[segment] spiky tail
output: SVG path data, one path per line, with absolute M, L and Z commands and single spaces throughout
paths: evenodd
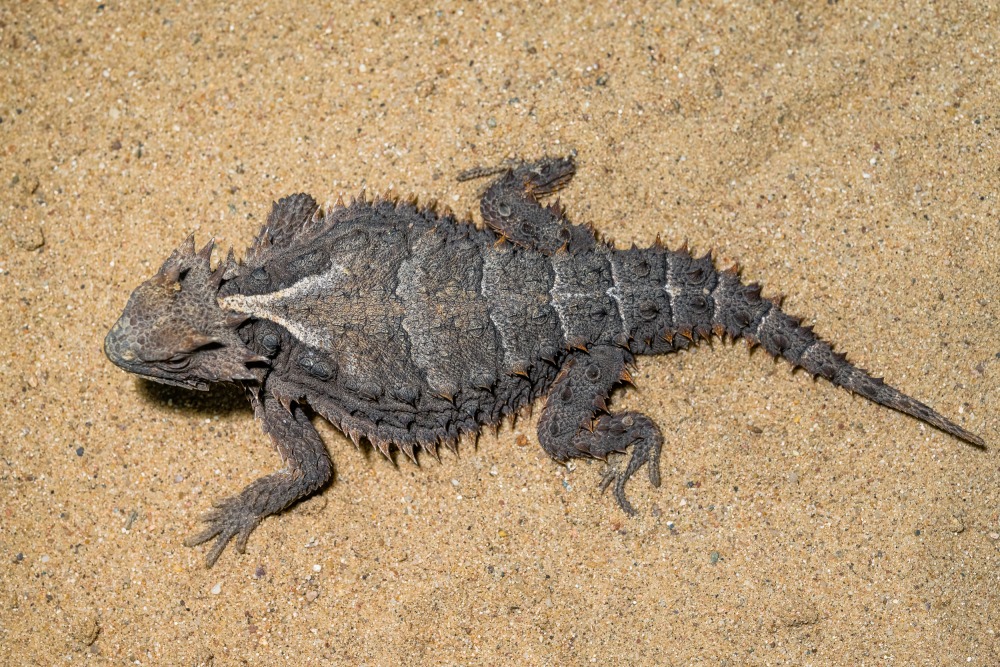
M 838 385 L 881 405 L 903 412 L 975 446 L 986 447 L 982 438 L 962 428 L 926 405 L 903 393 L 850 363 L 843 354 L 835 352 L 830 345 L 816 336 L 810 327 L 801 325 L 800 320 L 782 312 L 778 302 L 761 297 L 759 285 L 742 283 L 735 269 L 719 272 L 717 285 L 713 293 L 715 304 L 713 324 L 718 333 L 721 329 L 733 337 L 742 337 L 752 343 L 759 344 L 773 356 L 781 356 L 795 366 L 803 368 L 814 376 L 821 376 Z

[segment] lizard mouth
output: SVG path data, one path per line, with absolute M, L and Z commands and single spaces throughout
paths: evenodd
M 124 332 L 124 315 L 113 327 L 106 337 L 104 343 L 104 350 L 107 357 L 117 366 L 128 372 L 153 382 L 202 391 L 210 389 L 207 381 L 197 377 L 181 379 L 164 376 L 176 371 L 185 368 L 190 359 L 187 355 L 178 360 L 171 358 L 159 360 L 144 359 L 142 354 L 138 352 L 133 345 L 129 344 L 128 338 Z M 173 365 L 173 368 L 159 368 L 164 365 Z M 165 375 L 158 375 L 161 371 Z
M 207 382 L 198 380 L 180 380 L 168 379 L 147 374 L 132 372 L 137 376 L 147 380 L 162 384 L 179 387 L 198 390 L 199 391 L 209 391 L 209 386 Z

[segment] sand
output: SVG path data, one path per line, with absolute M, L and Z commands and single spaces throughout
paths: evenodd
M 984 3 L 910 3 L 903 9 L 851 2 L 731 4 L 652 3 L 605 10 L 586 2 L 517 6 L 500 3 L 350 3 L 326 9 L 254 4 L 12 2 L 0 11 L 0 289 L 0 663 L 7 665 L 395 665 L 445 664 L 1000 665 L 1000 418 L 998 140 L 1000 12 Z M 237 390 L 191 393 L 138 382 L 105 361 L 101 341 L 131 292 L 191 232 L 245 248 L 275 198 L 301 190 L 323 200 L 359 190 L 418 195 L 476 215 L 478 183 L 455 183 L 454 175 L 470 166 L 577 151 L 580 173 L 562 197 L 570 214 L 626 246 L 655 240 L 715 253 L 720 267 L 735 262 L 856 361 L 986 438 L 988 450 L 977 449 L 732 343 L 717 341 L 674 356 L 641 359 L 634 389 L 616 394 L 615 403 L 650 413 L 668 435 L 659 490 L 637 477 L 629 492 L 641 515 L 630 519 L 597 490 L 602 463 L 555 464 L 536 444 L 537 411 L 437 461 L 390 463 L 324 424 L 320 427 L 336 465 L 336 481 L 321 495 L 263 523 L 242 556 L 228 550 L 213 570 L 203 568 L 204 549 L 181 546 L 211 503 L 279 465 Z

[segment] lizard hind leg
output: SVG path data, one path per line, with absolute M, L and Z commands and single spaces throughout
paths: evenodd
M 632 450 L 628 464 L 620 473 L 611 469 L 601 485 L 602 489 L 615 481 L 614 496 L 621 507 L 629 516 L 636 513 L 625 494 L 625 484 L 643 465 L 647 465 L 650 484 L 659 487 L 659 462 L 663 439 L 658 427 L 646 416 L 636 412 L 605 413 L 607 398 L 612 388 L 623 378 L 630 355 L 623 349 L 611 346 L 595 346 L 586 353 L 577 353 L 568 362 L 553 384 L 538 425 L 539 440 L 546 452 L 555 459 L 562 462 L 573 458 L 590 457 L 605 460 L 613 453 L 624 453 L 630 446 Z
M 497 174 L 501 174 L 487 188 L 481 198 L 480 209 L 485 224 L 516 245 L 550 256 L 561 249 L 572 251 L 591 249 L 597 244 L 591 228 L 572 224 L 563 216 L 559 203 L 544 207 L 539 201 L 540 198 L 554 193 L 565 187 L 577 171 L 572 157 L 561 158 L 544 158 L 533 162 L 509 164 L 501 167 L 471 169 L 459 175 L 459 181 Z

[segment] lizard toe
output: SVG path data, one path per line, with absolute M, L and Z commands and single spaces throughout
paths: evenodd
M 185 546 L 192 547 L 205 543 L 215 538 L 215 541 L 205 558 L 206 566 L 211 569 L 231 540 L 235 539 L 234 548 L 239 553 L 245 553 L 245 548 L 250 535 L 260 522 L 261 517 L 256 514 L 238 496 L 219 501 L 213 509 L 205 514 L 201 519 L 207 526 L 200 532 L 185 540 Z

